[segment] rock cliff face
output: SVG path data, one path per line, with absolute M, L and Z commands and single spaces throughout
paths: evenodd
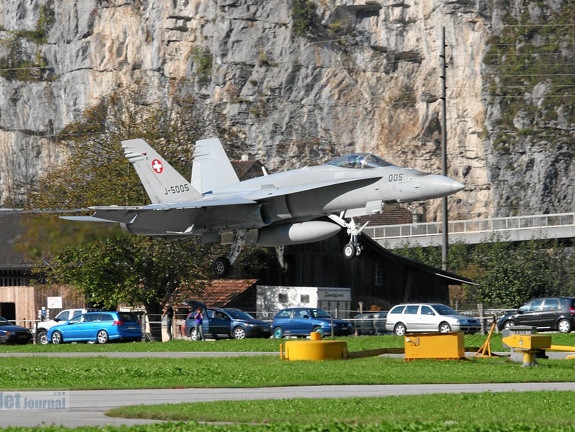
M 0 8 L 0 202 L 16 203 L 40 174 L 63 158 L 54 136 L 102 96 L 120 87 L 143 86 L 150 101 L 169 97 L 175 87 L 183 87 L 223 114 L 228 126 L 251 153 L 274 171 L 301 166 L 354 150 L 375 152 L 394 163 L 433 172 L 441 173 L 442 35 L 445 30 L 446 55 L 448 174 L 466 185 L 465 190 L 450 198 L 450 217 L 460 219 L 516 214 L 573 211 L 573 145 L 568 138 L 573 130 L 572 105 L 564 100 L 549 110 L 557 114 L 552 118 L 541 116 L 541 102 L 550 91 L 543 78 L 523 91 L 518 109 L 502 97 L 505 72 L 499 65 L 509 62 L 509 53 L 493 50 L 498 41 L 510 37 L 508 24 L 520 18 L 537 24 L 565 12 L 561 0 L 549 2 L 545 11 L 526 1 L 504 2 L 481 0 L 312 0 L 2 0 Z M 426 219 L 437 220 L 440 201 L 427 202 Z M 557 40 L 566 57 L 573 51 L 568 42 Z M 558 129 L 564 141 L 551 138 Z

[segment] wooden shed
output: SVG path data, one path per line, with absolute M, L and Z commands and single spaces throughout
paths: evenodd
M 449 285 L 475 284 L 474 282 L 462 276 L 397 255 L 387 250 L 367 236 L 361 235 L 361 241 L 364 247 L 361 256 L 351 259 L 346 259 L 343 254 L 343 248 L 349 241 L 349 237 L 343 229 L 338 235 L 320 242 L 285 247 L 285 255 L 289 268 L 284 272 L 280 270 L 277 265 L 270 265 L 265 278 L 261 278 L 258 283 L 264 285 L 311 286 L 331 286 L 350 287 L 352 291 L 352 307 L 362 301 L 365 307 L 369 307 L 369 303 L 374 303 L 383 308 L 402 302 L 437 302 L 449 304 Z

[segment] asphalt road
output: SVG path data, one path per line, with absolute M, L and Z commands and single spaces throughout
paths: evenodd
M 316 386 L 239 389 L 206 389 L 124 390 L 72 391 L 68 394 L 69 406 L 64 409 L 17 410 L 13 409 L 0 409 L 0 423 L 1 427 L 16 426 L 63 425 L 69 427 L 83 426 L 128 425 L 151 423 L 154 421 L 144 420 L 121 419 L 106 417 L 104 413 L 111 408 L 137 404 L 150 404 L 234 400 L 278 399 L 305 398 L 334 398 L 363 397 L 441 393 L 501 392 L 510 391 L 575 390 L 575 383 L 521 383 L 489 384 L 467 384 L 459 385 L 447 384 L 425 385 L 384 385 Z M 18 392 L 21 398 L 38 396 L 33 392 Z M 0 396 L 6 398 L 6 392 Z

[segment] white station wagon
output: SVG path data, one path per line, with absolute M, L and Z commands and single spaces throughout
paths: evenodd
M 395 306 L 390 310 L 387 316 L 386 329 L 397 335 L 403 335 L 407 333 L 418 332 L 434 332 L 447 333 L 454 332 L 477 333 L 481 328 L 480 322 L 477 318 L 462 316 L 446 305 L 433 303 L 428 304 L 418 303 L 409 303 Z

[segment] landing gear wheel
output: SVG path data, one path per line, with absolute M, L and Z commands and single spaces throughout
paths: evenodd
M 224 257 L 220 257 L 215 260 L 214 261 L 212 266 L 214 274 L 219 277 L 226 277 L 231 271 L 231 264 L 228 258 Z
M 343 251 L 344 253 L 344 257 L 347 259 L 353 259 L 356 255 L 356 249 L 354 245 L 350 243 L 349 243 L 347 244 L 346 244 Z

